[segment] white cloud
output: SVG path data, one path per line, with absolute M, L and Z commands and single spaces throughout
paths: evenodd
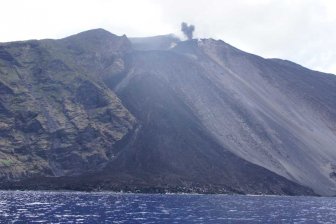
M 277 57 L 291 60 L 313 69 L 336 73 L 336 1 L 332 0 L 201 0 L 52 0 L 1 0 L 0 26 L 1 30 L 0 41 L 8 41 L 40 38 L 59 38 L 89 29 L 101 27 L 119 35 L 126 33 L 129 36 L 143 36 L 170 33 L 178 33 L 181 21 L 196 24 L 196 37 L 212 37 L 223 40 L 241 49 L 266 57 Z

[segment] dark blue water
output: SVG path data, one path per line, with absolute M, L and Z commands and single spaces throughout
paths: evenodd
M 162 195 L 140 194 L 96 193 L 61 192 L 34 192 L 0 191 L 0 223 L 336 223 L 336 198 L 302 197 L 267 196 L 237 196 L 215 195 Z

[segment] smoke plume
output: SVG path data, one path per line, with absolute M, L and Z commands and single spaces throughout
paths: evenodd
M 188 27 L 188 24 L 184 22 L 182 22 L 181 25 L 181 30 L 188 39 L 189 40 L 191 40 L 193 37 L 193 33 L 195 29 L 195 26 L 193 25 L 189 25 Z

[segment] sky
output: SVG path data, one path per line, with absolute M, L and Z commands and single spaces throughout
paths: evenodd
M 174 33 L 180 36 L 180 25 L 183 21 L 196 26 L 195 37 L 220 39 L 242 50 L 268 58 L 279 58 L 293 61 L 311 69 L 336 74 L 336 0 L 330 0 L 28 0 L 0 0 L 1 11 L 0 16 L 0 42 L 5 42 L 19 40 L 53 38 L 60 38 L 93 28 L 103 28 L 117 35 L 125 34 L 130 37 L 150 36 Z

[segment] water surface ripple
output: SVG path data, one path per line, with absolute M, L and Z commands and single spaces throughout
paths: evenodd
M 336 198 L 314 197 L 261 196 L 239 196 L 217 195 L 196 195 L 176 194 L 168 195 L 108 193 L 110 192 L 94 193 L 70 192 L 40 192 L 0 191 L 0 223 L 336 223 Z

